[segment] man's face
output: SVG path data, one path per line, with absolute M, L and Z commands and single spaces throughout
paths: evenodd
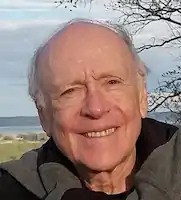
M 112 32 L 102 27 L 85 23 L 73 25 L 52 40 L 47 46 L 42 54 L 46 55 L 49 59 L 40 59 L 41 75 L 43 78 L 42 83 L 47 100 L 46 108 L 43 114 L 49 116 L 43 117 L 43 122 L 45 130 L 52 136 L 57 146 L 75 165 L 82 164 L 90 169 L 99 171 L 110 170 L 129 156 L 133 150 L 138 136 L 140 132 L 141 122 L 141 117 L 145 117 L 146 113 L 146 90 L 136 74 L 136 64 L 134 59 L 128 48 L 122 39 Z

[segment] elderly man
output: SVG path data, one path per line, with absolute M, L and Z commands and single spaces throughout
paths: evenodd
M 134 174 L 138 172 L 140 167 L 154 149 L 168 141 L 177 129 L 172 126 L 160 123 L 149 119 L 142 121 L 146 116 L 147 112 L 146 69 L 136 53 L 128 36 L 124 30 L 117 30 L 112 26 L 93 21 L 77 20 L 68 23 L 42 46 L 38 50 L 35 56 L 34 63 L 31 68 L 29 78 L 29 92 L 35 102 L 43 129 L 51 139 L 39 149 L 28 152 L 19 160 L 1 164 L 0 197 L 4 199 L 44 199 L 49 200 L 70 199 L 137 199 L 134 180 Z

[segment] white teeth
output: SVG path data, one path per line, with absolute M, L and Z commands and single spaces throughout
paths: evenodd
M 107 136 L 111 134 L 115 131 L 115 128 L 110 128 L 112 129 L 103 130 L 105 131 L 95 132 L 89 132 L 85 134 L 87 137 L 102 137 Z

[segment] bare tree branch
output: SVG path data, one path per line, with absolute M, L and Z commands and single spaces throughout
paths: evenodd
M 163 103 L 167 101 L 168 99 L 181 95 L 181 92 L 177 92 L 177 93 L 166 96 L 168 97 L 163 96 L 159 98 L 163 98 L 163 100 L 159 103 L 157 103 L 155 107 L 149 110 L 149 112 L 152 112 L 159 108 L 162 104 L 163 106 Z
M 161 47 L 164 46 L 164 45 L 179 39 L 181 39 L 181 36 L 179 36 L 177 37 L 171 38 L 162 42 L 163 43 L 157 44 L 152 44 L 144 45 L 138 48 L 137 47 L 137 51 L 138 53 L 144 50 L 157 47 Z

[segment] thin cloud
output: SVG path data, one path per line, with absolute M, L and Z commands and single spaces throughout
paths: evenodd
M 0 2 L 0 7 L 3 8 L 8 8 L 6 7 L 13 8 L 18 8 L 27 7 L 25 8 L 32 7 L 30 8 L 35 7 L 43 8 L 48 7 L 53 7 L 54 5 L 53 1 L 45 1 L 41 0 L 41 1 L 36 0 L 38 1 L 19 0 L 13 1 L 15 0 L 6 0 L 8 1 L 4 1 Z
M 14 21 L 12 20 L 8 20 L 0 21 L 0 31 L 6 30 L 11 31 L 12 31 L 23 28 L 27 28 L 33 26 L 33 27 L 40 26 L 44 26 L 44 25 L 48 27 L 51 26 L 55 26 L 60 24 L 68 20 L 60 20 L 56 19 L 58 20 L 30 20 L 24 21 L 18 20 Z

